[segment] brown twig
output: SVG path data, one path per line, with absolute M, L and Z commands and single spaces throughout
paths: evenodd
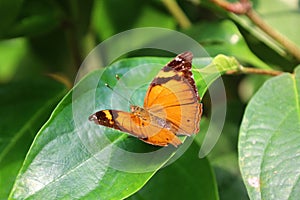
M 211 0 L 212 2 L 226 10 L 233 13 L 238 14 L 244 14 L 248 12 L 252 7 L 252 5 L 250 1 L 246 0 L 241 0 L 238 2 L 233 3 L 225 1 L 226 0 Z
M 283 35 L 279 33 L 279 32 L 275 30 L 264 21 L 262 19 L 252 8 L 251 2 L 248 0 L 240 0 L 239 2 L 233 3 L 228 2 L 224 0 L 211 0 L 212 2 L 230 12 L 237 14 L 243 14 L 247 16 L 253 23 L 268 35 L 281 45 L 294 57 L 299 61 L 300 61 L 300 49 L 291 41 Z
M 294 43 L 267 24 L 265 23 L 253 9 L 250 9 L 246 14 L 247 17 L 257 26 L 263 31 L 267 34 L 284 47 L 285 47 L 286 50 L 299 61 L 300 61 L 300 50 Z
M 174 17 L 178 22 L 180 26 L 180 27 L 185 28 L 189 28 L 191 26 L 191 22 L 179 6 L 175 0 L 162 0 L 162 3 L 164 3 L 166 7 L 169 11 Z
M 59 82 L 63 84 L 68 88 L 66 89 L 71 89 L 73 85 L 70 79 L 68 79 L 70 78 L 62 74 L 48 73 L 50 74 L 46 74 L 46 75 Z
M 240 66 L 239 69 L 235 70 L 230 70 L 225 73 L 230 75 L 233 74 L 238 74 L 240 73 L 245 74 L 258 74 L 262 75 L 277 76 L 285 72 L 274 70 L 270 70 L 262 69 L 252 68 Z

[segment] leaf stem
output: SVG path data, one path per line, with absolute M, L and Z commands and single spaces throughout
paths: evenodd
M 187 16 L 185 14 L 175 0 L 162 0 L 162 1 L 165 5 L 169 11 L 174 17 L 178 22 L 180 26 L 180 27 L 185 28 L 189 28 L 191 25 L 191 23 Z
M 253 23 L 268 35 L 285 48 L 287 52 L 288 52 L 295 58 L 299 61 L 300 61 L 300 50 L 297 45 L 296 45 L 286 37 L 274 29 L 265 22 L 255 11 L 252 7 L 251 2 L 248 0 L 241 0 L 238 2 L 232 3 L 228 2 L 225 0 L 211 0 L 212 2 L 226 10 L 233 13 L 238 14 L 243 14 L 249 18 L 252 22 Z
M 240 74 L 238 73 L 247 74 L 258 74 L 262 75 L 277 76 L 285 72 L 274 70 L 264 69 L 260 69 L 254 68 L 244 67 L 240 65 L 238 69 L 234 70 L 230 70 L 225 73 L 230 75 L 233 74 Z

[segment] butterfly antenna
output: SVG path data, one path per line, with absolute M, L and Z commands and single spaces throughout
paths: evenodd
M 128 87 L 123 83 L 125 82 L 118 82 L 123 86 L 121 87 L 126 88 L 127 91 L 128 89 Z M 120 80 L 120 76 L 117 74 L 116 73 L 115 78 L 119 81 Z M 127 98 L 126 100 L 129 101 L 132 106 L 133 104 L 132 100 Z
M 129 101 L 130 104 L 133 105 L 133 101 L 132 103 L 131 99 L 129 99 L 116 91 L 112 88 L 109 84 L 105 83 L 105 86 L 110 89 L 110 90 L 116 94 L 120 97 L 127 101 Z M 116 75 L 117 80 L 119 80 L 120 79 L 118 75 Z M 125 88 L 124 84 L 123 85 Z

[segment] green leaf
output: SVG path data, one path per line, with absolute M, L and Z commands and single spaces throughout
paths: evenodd
M 211 60 L 212 59 L 206 59 L 206 62 L 210 61 L 212 63 L 207 63 L 207 67 L 203 68 L 197 70 L 198 73 L 194 74 L 196 83 L 198 88 L 198 90 L 200 97 L 204 96 L 208 86 L 223 74 L 227 72 L 227 71 L 236 70 L 238 69 L 240 65 L 237 60 L 233 57 L 231 57 L 223 55 L 217 55 L 216 57 Z M 198 64 L 198 59 L 194 59 L 194 64 Z M 200 59 L 199 61 L 205 61 Z
M 103 109 L 121 109 L 125 111 L 129 109 L 129 102 L 121 97 L 128 98 L 137 105 L 141 105 L 148 85 L 157 73 L 170 59 L 162 58 L 134 58 L 123 60 L 115 63 L 111 66 L 91 73 L 76 86 L 59 104 L 48 121 L 39 132 L 27 156 L 11 194 L 11 198 L 18 199 L 22 198 L 41 199 L 84 198 L 122 199 L 132 194 L 141 188 L 154 174 L 161 167 L 176 153 L 182 153 L 188 142 L 176 149 L 174 147 L 160 148 L 148 145 L 137 139 L 112 129 L 96 125 L 88 121 L 88 116 L 98 110 Z M 206 78 L 199 79 L 200 75 L 195 69 L 194 74 L 198 85 L 209 84 L 202 81 Z M 198 68 L 207 65 L 207 60 L 203 60 L 200 66 L 201 59 L 194 59 Z M 111 91 L 108 87 L 104 87 L 107 82 L 116 92 Z M 207 88 L 202 86 L 198 93 L 203 93 Z M 117 74 L 122 78 L 118 81 L 113 77 Z M 128 97 L 131 91 L 135 91 L 132 96 Z
M 159 171 L 155 175 L 140 191 L 136 193 L 128 199 L 131 200 L 136 200 L 143 199 L 141 200 L 154 199 L 196 199 L 200 200 L 203 199 L 205 200 L 218 199 L 218 192 L 216 184 L 214 175 L 211 167 L 207 158 L 198 159 L 199 146 L 193 143 L 187 151 L 174 163 L 164 168 Z
M 223 72 L 225 72 L 229 70 L 238 70 L 240 65 L 238 61 L 233 57 L 229 57 L 224 55 L 217 55 L 213 60 L 213 65 L 214 63 L 218 71 Z
M 251 100 L 247 107 L 241 126 L 239 142 L 238 146 L 239 150 L 239 163 L 244 181 L 251 199 L 298 199 L 300 185 L 299 179 L 300 173 L 299 169 L 300 163 L 300 94 L 300 67 L 295 70 L 295 75 L 287 73 L 271 79 L 266 82 Z
M 23 161 L 36 133 L 47 119 L 54 107 L 54 106 L 65 93 L 66 91 L 65 87 L 61 84 L 51 79 L 46 78 L 39 80 L 30 80 L 18 81 L 7 84 L 0 87 L 0 92 L 1 96 L 0 103 L 1 107 L 0 116 L 1 120 L 0 125 L 1 134 L 0 139 L 0 199 L 7 199 L 9 192 L 11 189 L 18 172 L 22 165 Z

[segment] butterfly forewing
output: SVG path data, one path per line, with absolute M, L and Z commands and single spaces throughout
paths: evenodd
M 144 106 L 150 112 L 160 117 L 164 117 L 174 125 L 172 131 L 177 134 L 190 135 L 199 132 L 199 123 L 202 111 L 202 104 L 198 103 L 198 94 L 192 74 L 191 69 L 192 54 L 190 52 L 186 52 L 179 55 L 165 66 L 158 74 L 151 83 L 146 95 Z

